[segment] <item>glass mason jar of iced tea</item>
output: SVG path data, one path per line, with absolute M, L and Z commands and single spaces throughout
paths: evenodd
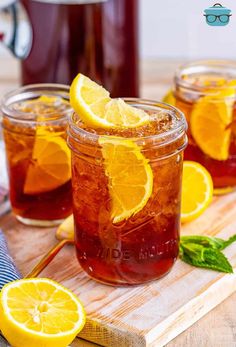
M 70 118 L 68 142 L 72 152 L 72 182 L 75 228 L 75 242 L 78 260 L 83 269 L 93 278 L 102 282 L 115 285 L 129 285 L 138 284 L 160 278 L 170 270 L 178 256 L 180 217 L 180 205 L 183 150 L 186 146 L 186 125 L 184 115 L 174 107 L 159 103 L 137 99 L 125 99 L 128 104 L 146 111 L 150 116 L 150 123 L 137 128 L 109 129 L 92 129 L 83 124 L 78 115 L 74 113 Z
M 69 102 L 69 87 L 64 85 L 48 84 L 40 84 L 24 87 L 9 93 L 3 98 L 1 108 L 3 116 L 3 131 L 5 143 L 9 177 L 10 199 L 13 211 L 18 220 L 26 224 L 44 226 L 54 225 L 59 223 L 72 212 L 71 179 L 71 159 L 70 151 L 66 142 L 66 137 L 67 119 L 71 112 L 71 108 Z
M 189 64 L 180 68 L 177 72 L 175 78 L 175 87 L 174 92 L 176 100 L 176 107 L 183 111 L 189 124 L 188 131 L 189 144 L 185 152 L 185 159 L 196 161 L 205 166 L 211 174 L 213 178 L 215 193 L 220 194 L 226 193 L 232 190 L 236 187 L 236 113 L 235 109 L 236 91 L 236 63 L 227 61 L 202 61 Z

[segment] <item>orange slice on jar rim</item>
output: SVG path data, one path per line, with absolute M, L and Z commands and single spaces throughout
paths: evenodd
M 24 187 L 24 193 L 31 195 L 48 192 L 58 188 L 71 179 L 71 155 L 65 139 L 58 134 L 51 132 L 39 127 L 36 132 L 35 141 L 31 160 L 28 167 Z
M 235 99 L 235 88 L 230 86 L 218 91 L 214 94 L 205 96 L 201 98 L 195 103 L 190 119 L 190 127 L 191 133 L 196 143 L 201 150 L 212 159 L 222 161 L 227 160 L 229 156 L 229 152 L 231 133 L 231 129 L 230 125 L 233 120 L 233 110 Z

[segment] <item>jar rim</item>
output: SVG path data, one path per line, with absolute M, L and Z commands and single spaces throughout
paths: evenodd
M 206 90 L 206 86 L 201 86 L 194 84 L 187 80 L 183 80 L 183 75 L 189 75 L 193 74 L 200 75 L 209 71 L 213 71 L 218 72 L 222 75 L 222 71 L 225 70 L 225 78 L 227 71 L 229 75 L 229 71 L 233 72 L 235 81 L 236 79 L 236 62 L 232 60 L 196 60 L 198 61 L 190 62 L 186 63 L 180 66 L 176 69 L 174 79 L 175 85 L 180 86 L 178 87 L 185 88 L 193 92 L 204 92 L 204 94 L 211 94 L 215 91 L 224 90 L 228 87 L 226 86 L 211 86 L 211 91 L 207 92 Z M 230 86 L 233 88 L 236 90 L 236 86 Z M 233 97 L 228 97 L 231 98 Z
M 124 101 L 133 106 L 144 106 L 146 110 L 151 109 L 156 109 L 166 110 L 170 114 L 175 116 L 175 118 L 178 122 L 177 126 L 164 132 L 152 135 L 131 137 L 126 137 L 120 136 L 120 141 L 125 140 L 124 141 L 128 139 L 132 141 L 138 142 L 140 141 L 159 140 L 163 139 L 162 144 L 170 143 L 175 141 L 177 139 L 174 137 L 175 133 L 179 137 L 185 134 L 187 129 L 187 122 L 185 117 L 183 113 L 177 108 L 173 106 L 166 103 L 147 99 L 137 98 L 122 98 Z M 74 113 L 69 118 L 69 134 L 71 128 L 73 132 L 72 136 L 76 135 L 86 138 L 92 142 L 97 142 L 99 137 L 107 137 L 115 135 L 99 134 L 90 132 L 74 124 L 73 119 Z M 172 139 L 170 142 L 170 137 Z
M 4 115 L 19 122 L 26 123 L 36 123 L 38 124 L 42 122 L 36 120 L 38 115 L 34 112 L 24 112 L 19 110 L 15 110 L 9 106 L 17 102 L 26 101 L 42 95 L 58 96 L 69 101 L 69 92 L 70 88 L 68 85 L 52 83 L 39 83 L 37 84 L 31 84 L 21 87 L 15 89 L 5 94 L 2 98 L 0 104 L 0 109 Z M 54 122 L 67 117 L 72 111 L 72 106 L 64 111 L 58 117 L 58 111 L 54 111 L 47 114 L 44 121 Z M 55 118 L 55 114 L 57 117 Z

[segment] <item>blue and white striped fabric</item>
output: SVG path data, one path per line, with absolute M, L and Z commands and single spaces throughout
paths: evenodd
M 0 291 L 5 284 L 20 278 L 22 277 L 15 265 L 9 253 L 6 241 L 2 231 L 0 230 Z

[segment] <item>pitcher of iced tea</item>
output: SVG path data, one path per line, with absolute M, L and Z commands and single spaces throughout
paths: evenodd
M 4 12 L 0 12 L 0 24 L 2 15 L 8 15 L 8 22 L 12 23 L 13 28 L 3 29 L 2 37 L 11 37 L 7 45 L 15 55 L 21 59 L 21 78 L 22 84 L 41 83 L 57 83 L 70 84 L 78 72 L 82 72 L 94 80 L 102 84 L 115 96 L 137 97 L 139 93 L 138 21 L 138 0 L 8 0 L 9 6 L 5 8 Z M 21 18 L 24 12 L 24 23 Z M 20 29 L 23 23 L 25 28 Z

